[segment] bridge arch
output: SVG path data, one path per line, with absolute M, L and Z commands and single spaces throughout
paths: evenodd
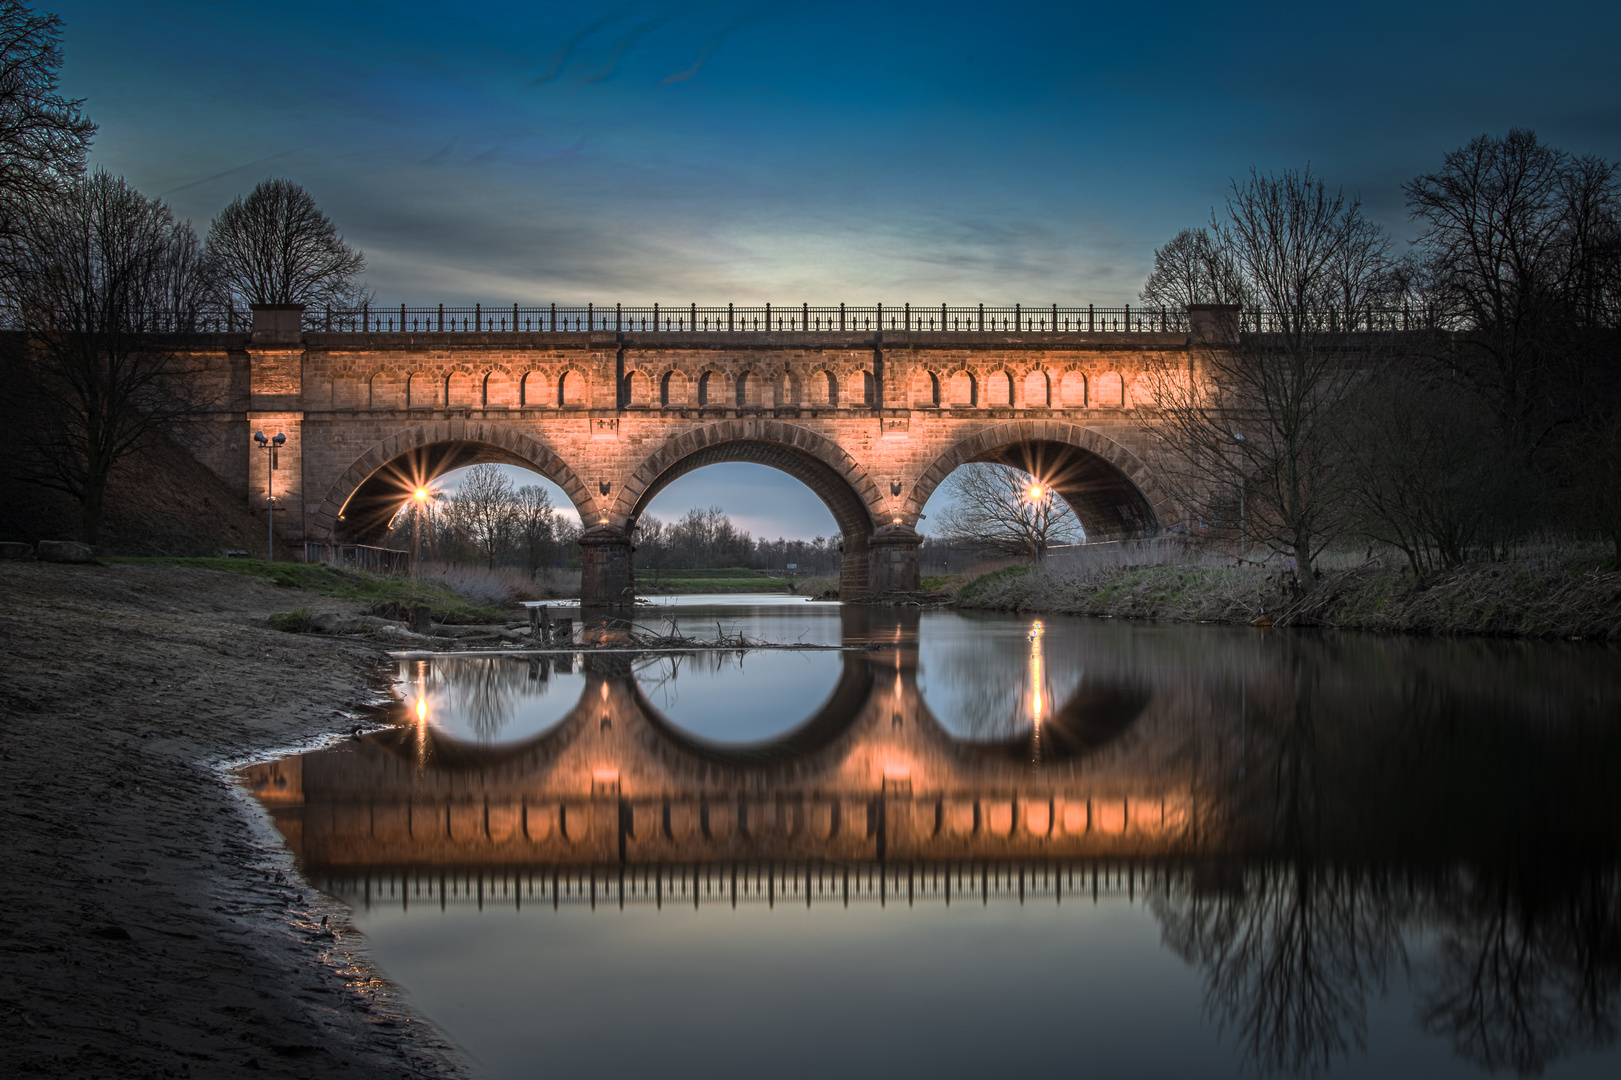
M 798 479 L 822 500 L 838 524 L 844 541 L 840 594 L 847 597 L 864 595 L 868 587 L 868 554 L 870 541 L 884 508 L 877 486 L 849 453 L 833 441 L 809 429 L 781 421 L 737 419 L 705 425 L 667 441 L 639 464 L 619 495 L 612 515 L 631 530 L 654 497 L 676 478 L 711 464 L 742 462 L 766 465 Z
M 929 499 L 949 474 L 962 464 L 982 462 L 1008 464 L 1036 475 L 1054 488 L 1073 507 L 1089 541 L 1114 540 L 1156 535 L 1175 514 L 1175 503 L 1146 462 L 1128 448 L 1092 428 L 1053 421 L 1021 421 L 987 426 L 953 444 L 925 469 L 903 503 L 903 519 L 915 523 Z
M 309 525 L 309 536 L 317 540 L 339 538 L 362 543 L 380 536 L 401 504 L 402 493 L 412 486 L 456 468 L 485 463 L 508 464 L 535 471 L 559 485 L 584 518 L 595 505 L 580 477 L 554 451 L 512 426 L 500 423 L 468 421 L 446 421 L 418 425 L 402 430 L 370 448 L 332 483 Z

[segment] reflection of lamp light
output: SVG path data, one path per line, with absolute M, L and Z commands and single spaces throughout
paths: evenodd
M 884 777 L 886 781 L 902 782 L 910 779 L 911 772 L 910 765 L 905 763 L 892 763 L 886 765 L 884 769 Z
M 1038 763 L 1041 758 L 1041 732 L 1044 708 L 1043 691 L 1043 659 L 1042 640 L 1044 636 L 1044 625 L 1037 619 L 1032 624 L 1028 639 L 1031 643 L 1029 665 L 1032 690 L 1033 757 Z
M 616 767 L 604 766 L 593 769 L 592 775 L 592 795 L 597 796 L 607 796 L 618 795 L 620 791 L 620 773 Z
M 419 696 L 415 708 L 416 715 L 419 721 L 424 721 L 426 716 L 427 708 L 426 698 Z

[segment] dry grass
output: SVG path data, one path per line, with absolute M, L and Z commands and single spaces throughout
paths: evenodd
M 1245 563 L 1174 543 L 1113 546 L 1051 558 L 1041 568 L 1009 567 L 963 585 L 955 601 L 960 607 L 1181 621 L 1245 623 L 1264 616 L 1278 624 L 1450 635 L 1553 636 L 1621 640 L 1621 572 L 1606 568 L 1607 550 L 1591 544 L 1550 541 L 1526 546 L 1501 561 L 1475 563 L 1416 581 L 1398 557 L 1342 553 L 1325 568 L 1319 588 L 1302 597 L 1287 567 Z
M 509 567 L 490 568 L 470 566 L 424 565 L 420 576 L 423 581 L 442 585 L 472 604 L 493 608 L 510 606 L 526 600 L 541 600 L 577 596 L 579 588 L 579 571 L 547 571 L 532 580 L 525 571 Z

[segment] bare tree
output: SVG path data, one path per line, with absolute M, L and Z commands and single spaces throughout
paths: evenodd
M 359 278 L 365 267 L 363 255 L 344 242 L 333 225 L 306 190 L 290 180 L 275 178 L 260 182 L 248 196 L 235 199 L 212 223 L 207 240 L 207 249 L 233 302 L 244 304 L 302 304 L 308 307 L 350 307 L 367 297 Z
M 40 205 L 54 196 L 61 186 L 81 175 L 88 146 L 97 127 L 81 113 L 82 100 L 67 99 L 58 92 L 57 73 L 63 60 L 60 45 L 62 22 L 57 15 L 37 13 L 16 0 L 0 0 L 0 237 L 17 238 L 30 207 Z
M 1492 435 L 1491 418 L 1477 399 L 1440 374 L 1415 368 L 1410 356 L 1387 357 L 1347 404 L 1343 443 L 1348 471 L 1346 493 L 1358 533 L 1404 552 L 1415 576 L 1460 565 L 1503 524 L 1504 510 L 1524 487 L 1517 461 Z
M 513 500 L 514 532 L 523 549 L 530 578 L 535 578 L 539 570 L 551 557 L 556 547 L 556 514 L 546 490 L 538 486 L 527 485 L 517 489 Z
M 109 475 L 117 461 L 154 440 L 195 407 L 194 366 L 171 351 L 153 332 L 169 330 L 177 310 L 182 321 L 203 307 L 211 288 L 195 232 L 160 201 L 145 198 L 119 178 L 99 172 L 33 208 L 4 266 L 3 289 L 24 328 L 6 340 L 0 389 L 8 412 L 7 434 L 16 442 L 9 465 L 21 479 L 65 492 L 81 502 L 81 540 L 96 543 Z
M 1314 559 L 1347 525 L 1338 429 L 1344 404 L 1367 370 L 1369 341 L 1344 334 L 1345 321 L 1329 313 L 1357 311 L 1388 276 L 1387 240 L 1362 217 L 1358 201 L 1330 191 L 1308 171 L 1263 175 L 1253 172 L 1246 183 L 1233 182 L 1224 219 L 1213 221 L 1212 236 L 1243 280 L 1243 292 L 1265 311 L 1266 332 L 1240 334 L 1236 320 L 1225 321 L 1186 366 L 1164 356 L 1144 358 L 1160 421 L 1150 429 L 1167 446 L 1184 505 L 1208 523 L 1219 523 L 1266 550 L 1293 558 L 1303 590 L 1315 588 Z
M 1579 525 L 1595 530 L 1614 546 L 1614 566 L 1621 570 L 1621 414 L 1612 413 L 1580 427 L 1563 445 L 1564 466 L 1572 482 L 1569 494 L 1572 520 Z
M 940 537 L 950 542 L 971 543 L 988 552 L 1042 559 L 1053 544 L 1078 541 L 1083 535 L 1070 505 L 1047 485 L 1024 471 L 1003 464 L 971 463 L 957 470 L 946 483 L 951 506 L 941 514 Z
M 1621 199 L 1616 182 L 1616 165 L 1594 158 L 1578 158 L 1544 145 L 1530 130 L 1516 129 L 1504 137 L 1484 135 L 1446 156 L 1441 169 L 1405 185 L 1410 215 L 1425 227 L 1417 243 L 1442 306 L 1460 331 L 1439 344 L 1432 358 L 1480 395 L 1495 414 L 1501 435 L 1521 453 L 1530 455 L 1558 422 L 1581 409 L 1581 382 L 1564 369 L 1582 356 L 1590 329 L 1614 329 L 1617 310 L 1616 220 Z
M 1208 229 L 1183 229 L 1154 254 L 1154 267 L 1139 294 L 1144 303 L 1177 312 L 1196 304 L 1245 304 L 1247 300 L 1242 279 L 1229 254 L 1214 242 Z
M 450 504 L 450 516 L 456 530 L 477 548 L 489 568 L 493 568 L 498 558 L 511 546 L 518 520 L 515 503 L 515 495 L 510 480 L 497 466 L 485 464 L 472 467 L 464 475 Z

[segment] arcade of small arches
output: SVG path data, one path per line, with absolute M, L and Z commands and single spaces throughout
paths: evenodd
M 632 368 L 618 379 L 617 406 L 623 409 L 866 409 L 892 407 L 924 410 L 998 408 L 1065 409 L 1126 409 L 1131 398 L 1125 378 L 1118 370 L 1090 371 L 1078 365 L 1059 368 L 997 365 L 983 371 L 961 365 L 914 371 L 907 383 L 905 401 L 885 402 L 872 366 L 818 365 L 803 371 L 750 369 L 735 372 L 715 367 L 650 369 Z M 476 369 L 460 364 L 448 370 L 419 370 L 410 372 L 337 370 L 330 375 L 330 407 L 337 410 L 502 409 L 586 410 L 592 407 L 591 373 L 575 367 L 522 369 L 500 366 Z

